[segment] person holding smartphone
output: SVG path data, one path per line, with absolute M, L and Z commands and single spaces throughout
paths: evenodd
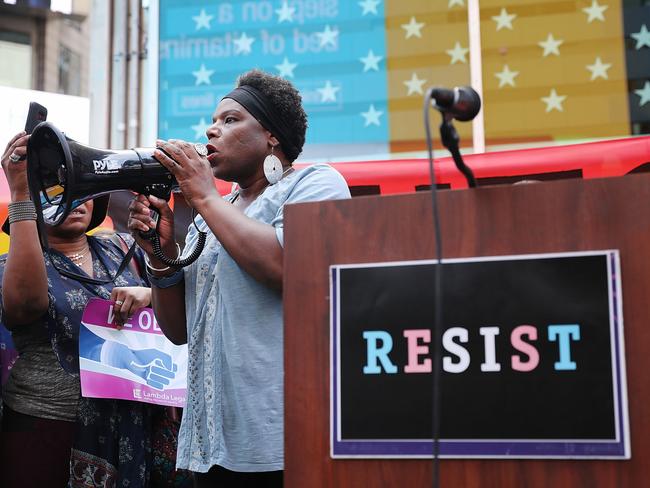
M 25 157 L 30 135 L 23 132 L 13 137 L 7 145 L 1 161 L 11 195 L 6 229 L 10 234 L 9 253 L 0 257 L 0 323 L 10 330 L 19 354 L 3 391 L 3 414 L 0 438 L 1 479 L 3 488 L 26 487 L 148 486 L 153 461 L 151 447 L 153 416 L 165 407 L 118 400 L 81 398 L 79 374 L 79 329 L 84 308 L 91 297 L 98 297 L 114 301 L 114 314 L 122 319 L 150 303 L 150 292 L 145 278 L 127 268 L 113 283 L 98 285 L 61 275 L 60 269 L 84 277 L 102 279 L 115 274 L 125 252 L 113 239 L 86 234 L 104 221 L 108 205 L 108 196 L 88 201 L 76 208 L 60 226 L 45 228 L 50 246 L 47 252 L 41 249 L 36 222 L 36 212 L 28 190 Z M 143 259 L 140 252 L 135 259 Z

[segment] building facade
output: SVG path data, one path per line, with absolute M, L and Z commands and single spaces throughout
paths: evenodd
M 71 0 L 67 2 L 58 2 L 30 0 L 2 0 L 0 4 L 0 59 L 5 68 L 0 73 L 0 86 L 43 91 L 84 97 L 88 96 L 89 25 L 88 19 L 90 4 L 89 0 Z M 59 7 L 62 11 L 53 10 Z

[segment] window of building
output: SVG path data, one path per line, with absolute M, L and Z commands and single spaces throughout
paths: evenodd
M 59 61 L 58 66 L 59 76 L 58 91 L 63 94 L 80 96 L 81 92 L 81 59 L 79 54 L 69 49 L 69 48 L 61 44 L 59 52 Z
M 61 12 L 67 14 L 72 14 L 72 0 L 51 0 L 50 5 L 51 10 Z
M 8 31 L 0 31 L 0 58 L 5 69 L 0 70 L 0 85 L 18 88 L 28 89 L 32 89 L 32 48 L 29 35 L 24 33 Z

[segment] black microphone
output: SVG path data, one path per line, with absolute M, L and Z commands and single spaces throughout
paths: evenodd
M 433 88 L 431 92 L 432 104 L 436 109 L 447 114 L 460 121 L 470 121 L 477 115 L 481 107 L 481 102 L 479 94 L 469 86 L 464 86 L 451 89 L 441 88 Z

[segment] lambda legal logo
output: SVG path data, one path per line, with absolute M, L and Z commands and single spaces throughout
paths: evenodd
M 134 398 L 139 399 L 143 398 L 142 397 L 141 390 L 142 389 L 136 388 L 133 389 L 133 394 Z

